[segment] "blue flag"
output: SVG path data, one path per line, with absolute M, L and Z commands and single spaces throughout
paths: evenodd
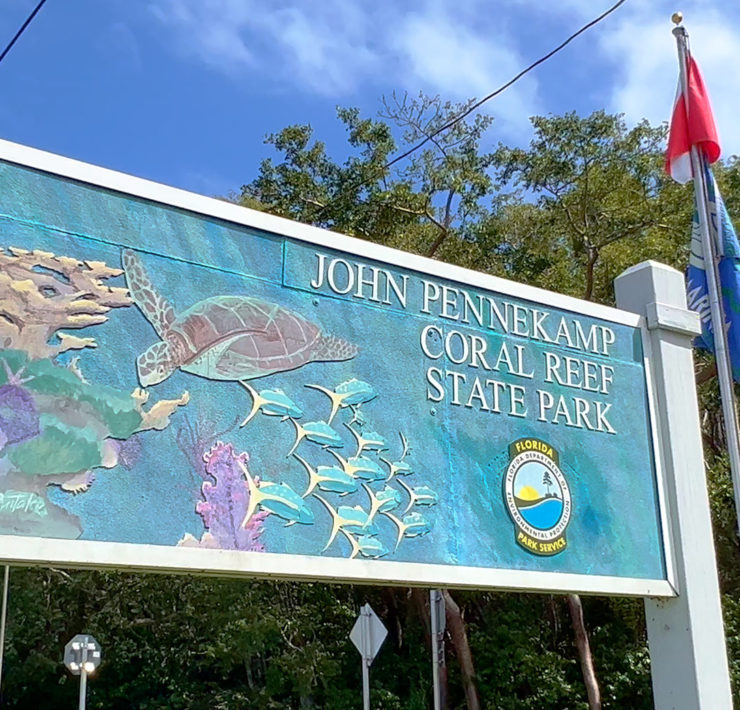
M 719 275 L 727 332 L 728 347 L 734 380 L 740 382 L 740 244 L 723 202 L 713 175 L 710 169 L 706 166 L 706 183 L 708 199 L 708 211 L 710 219 L 710 236 L 713 240 L 716 252 L 720 256 L 719 267 Z M 698 211 L 695 208 L 692 227 L 691 251 L 687 275 L 687 289 L 688 307 L 701 315 L 702 333 L 695 341 L 695 346 L 714 352 L 714 343 L 699 220 Z

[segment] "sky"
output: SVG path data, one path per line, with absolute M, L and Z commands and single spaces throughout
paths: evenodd
M 344 128 L 336 118 L 336 106 L 356 106 L 367 116 L 377 116 L 382 98 L 394 92 L 425 93 L 457 101 L 488 94 L 612 4 L 611 0 L 324 0 L 49 0 L 0 67 L 0 137 L 207 195 L 228 195 L 256 176 L 261 159 L 274 154 L 263 138 L 290 124 L 309 123 L 337 160 L 347 156 Z M 584 116 L 598 109 L 624 113 L 630 124 L 645 117 L 655 124 L 668 119 L 676 93 L 677 63 L 670 15 L 682 9 L 693 52 L 710 90 L 724 155 L 740 154 L 740 4 L 734 0 L 685 0 L 680 7 L 664 0 L 628 0 L 616 12 L 484 107 L 494 118 L 486 142 L 526 145 L 531 137 L 530 116 L 575 111 Z M 0 45 L 4 47 L 38 0 L 4 0 L 0 5 Z

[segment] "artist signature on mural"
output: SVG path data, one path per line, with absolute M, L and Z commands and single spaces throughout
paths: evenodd
M 0 493 L 0 513 L 6 513 L 13 514 L 21 512 L 34 514 L 44 518 L 48 513 L 44 499 L 35 492 L 9 490 L 4 492 Z

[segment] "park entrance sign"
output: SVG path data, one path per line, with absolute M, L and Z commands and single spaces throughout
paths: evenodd
M 675 595 L 666 523 L 647 330 L 643 317 L 509 282 L 3 142 L 0 153 L 0 559 L 16 563 L 46 563 L 291 578 L 662 596 Z

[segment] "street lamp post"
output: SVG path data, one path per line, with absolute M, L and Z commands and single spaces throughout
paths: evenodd
M 87 677 L 98 667 L 101 661 L 101 647 L 92 635 L 79 634 L 66 644 L 64 654 L 64 664 L 75 675 L 80 675 L 79 710 L 85 710 Z

